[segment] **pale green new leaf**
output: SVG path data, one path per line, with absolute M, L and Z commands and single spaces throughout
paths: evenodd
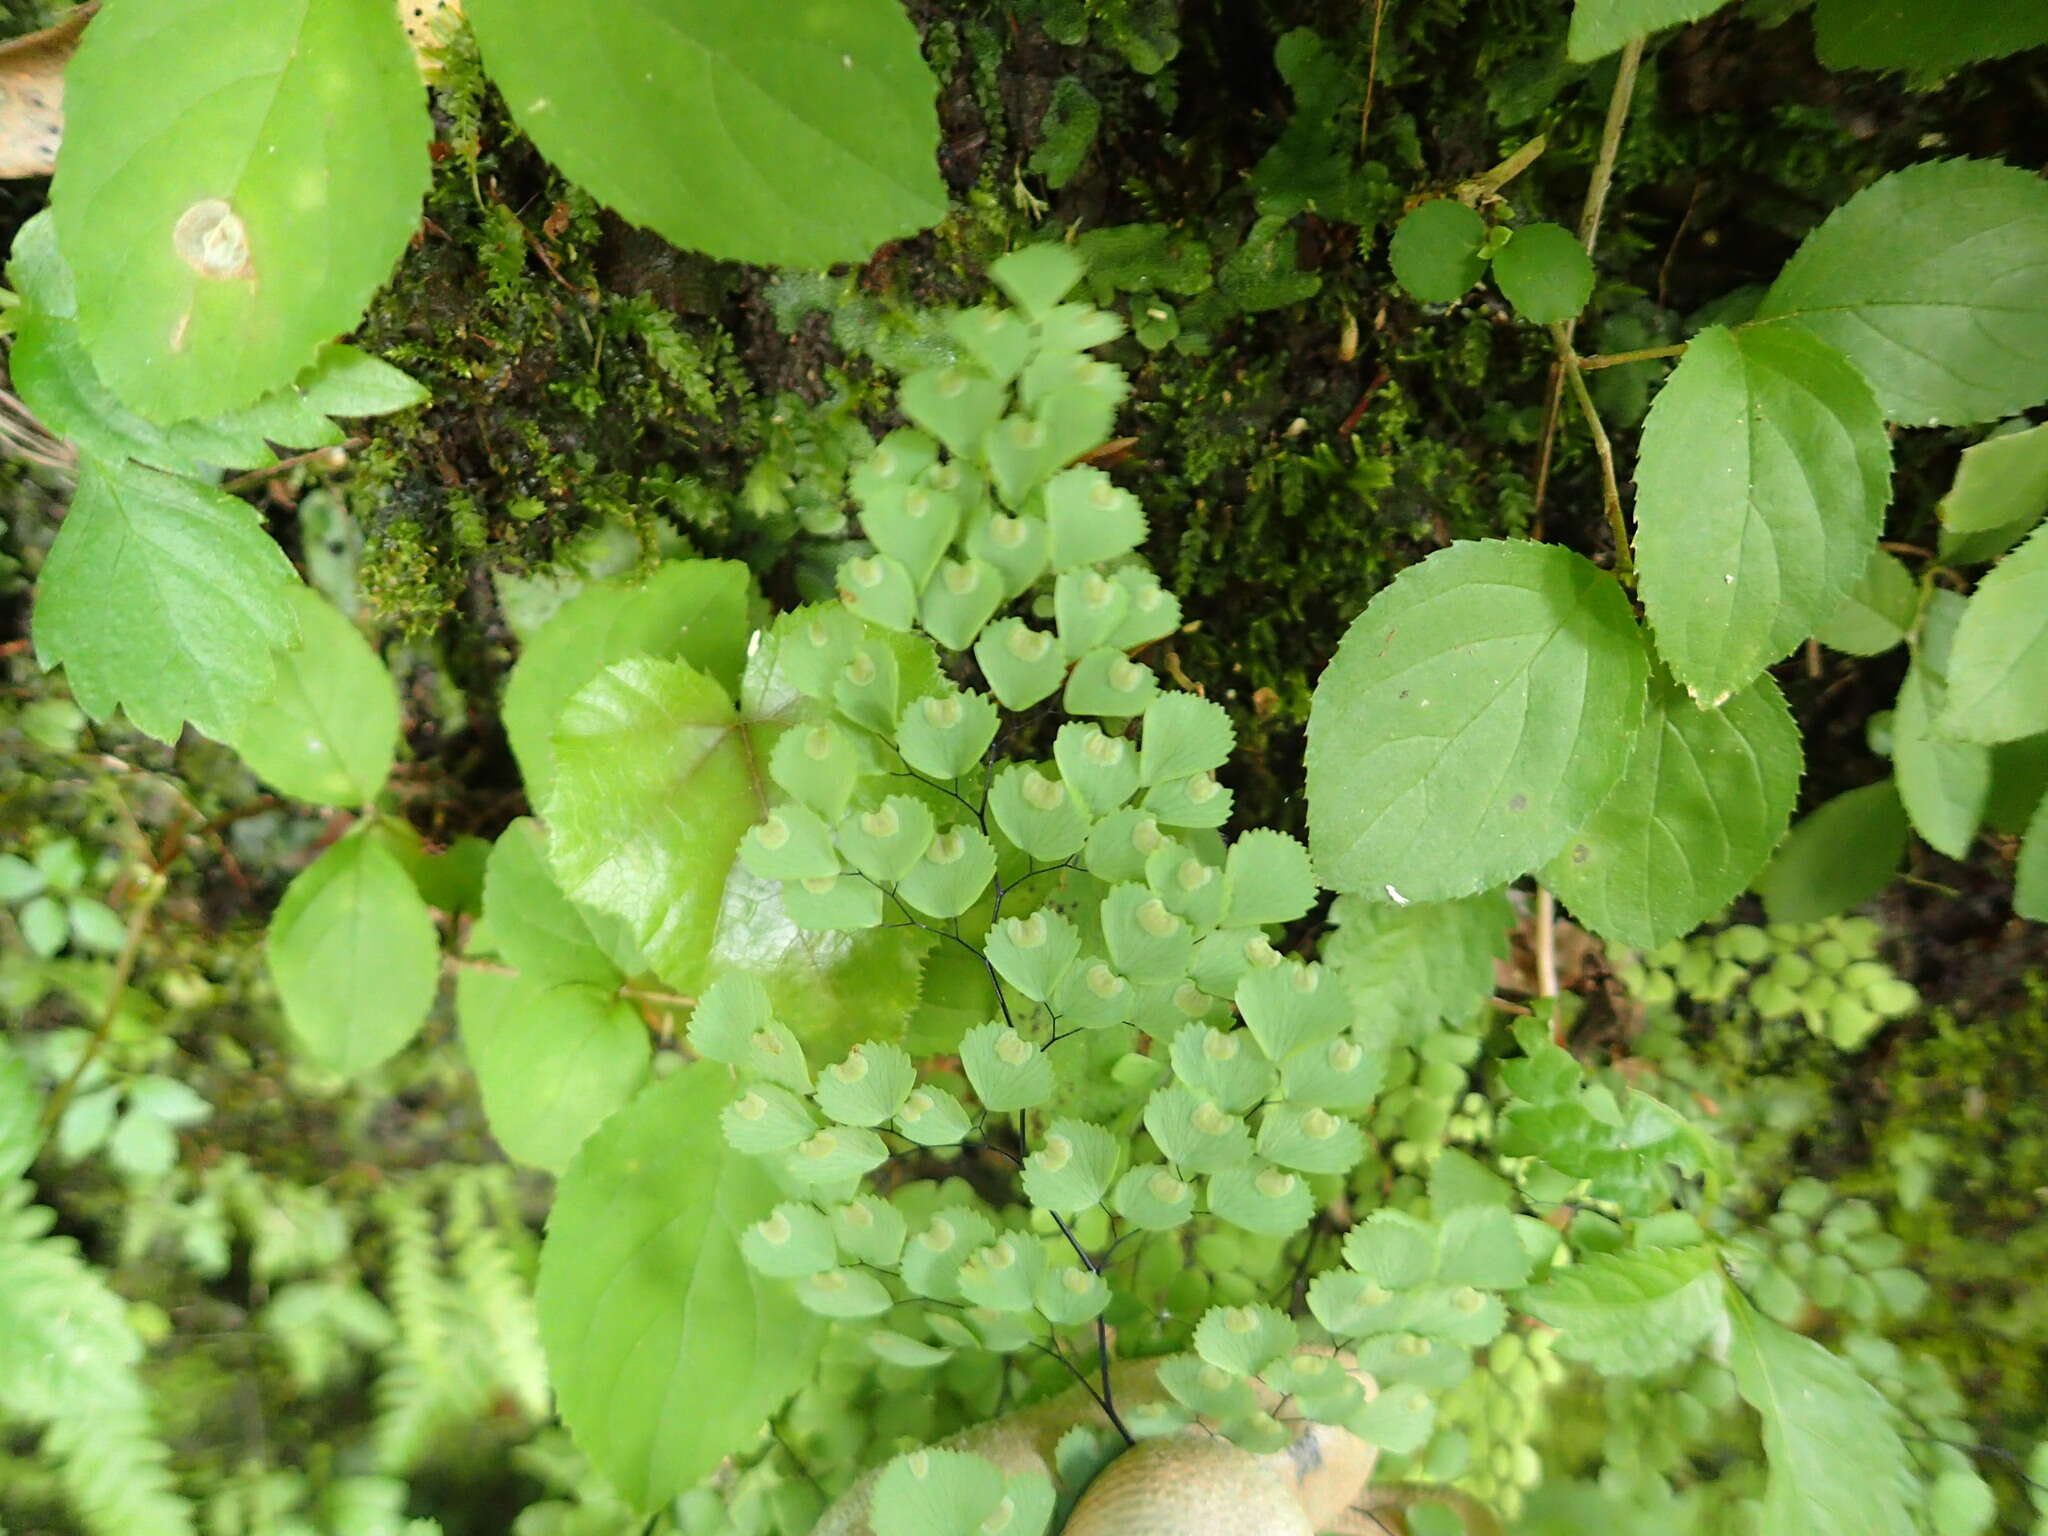
M 1470 895 L 1544 863 L 1596 808 L 1619 778 L 1643 717 L 1647 669 L 1644 645 L 1619 584 L 1582 557 L 1556 546 L 1492 540 L 1458 543 L 1401 572 L 1352 625 L 1316 689 L 1306 754 L 1312 852 L 1325 885 L 1395 902 Z
M 1637 466 L 1636 549 L 1644 607 L 1659 651 L 1676 677 L 1703 705 L 1714 708 L 1830 618 L 1864 577 L 1888 496 L 1890 451 L 1884 423 L 1869 389 L 1841 356 L 1807 336 L 1781 328 L 1735 331 L 1713 326 L 1697 335 L 1649 411 Z
M 1909 1454 L 1894 1428 L 1886 1400 L 1847 1362 L 1818 1343 L 1761 1317 L 1738 1294 L 1729 1294 L 1727 1310 L 1732 1327 L 1727 1358 L 1742 1397 L 1759 1413 L 1770 1472 L 1760 1513 L 1759 1536 L 1913 1536 L 1914 1479 Z
M 1893 768 L 1900 796 L 1912 825 L 1930 845 L 1953 858 L 1963 858 L 1974 839 L 1988 801 L 1993 771 L 1989 748 L 1961 738 L 1948 728 L 1953 645 L 1969 604 L 1953 591 L 1937 590 L 1930 594 L 1926 615 L 1914 645 L 1914 657 L 1897 696 L 1891 728 Z
M 1807 923 L 1841 914 L 1873 897 L 1889 883 L 1905 855 L 1909 826 L 1896 784 L 1888 778 L 1880 783 L 1849 791 L 1823 804 L 1795 825 L 1755 885 L 1773 922 Z
M 439 939 L 432 916 L 397 857 L 366 828 L 332 846 L 290 884 L 273 917 L 267 940 L 268 961 L 288 1026 L 304 1053 L 323 1067 L 344 1075 L 357 1075 L 385 1061 L 415 1035 L 435 997 L 440 969 Z
M 865 260 L 877 246 L 937 223 L 946 213 L 946 192 L 937 172 L 936 86 L 900 0 L 817 0 L 781 15 L 773 26 L 751 0 L 631 0 L 578 12 L 570 22 L 550 0 L 475 0 L 465 9 L 491 74 L 519 126 L 565 174 L 626 217 L 681 245 L 727 259 L 811 268 Z
M 1993 743 L 2011 741 L 2048 731 L 2048 528 L 2042 528 L 2002 560 L 1979 585 L 1963 611 L 1948 658 L 1948 694 L 1939 725 L 1950 734 L 1969 741 Z
M 388 277 L 416 225 L 429 174 L 430 121 L 418 71 L 393 7 L 382 0 L 165 0 L 155 4 L 111 7 L 93 23 L 65 74 L 67 127 L 51 194 L 61 244 L 75 281 L 80 326 L 98 371 L 115 393 L 155 420 L 171 421 L 232 410 L 293 381 L 332 337 L 353 328 L 375 288 Z
M 1763 299 L 1756 320 L 1803 328 L 1846 355 L 1869 382 L 1887 419 L 1911 425 L 1968 423 L 2005 416 L 2048 398 L 2048 185 L 2030 171 L 1994 161 L 1955 160 L 1920 164 L 1885 177 L 1844 204 L 1807 238 Z
M 550 737 L 566 702 L 608 664 L 642 656 L 686 662 L 709 675 L 731 693 L 737 690 L 748 638 L 747 600 L 750 578 L 744 565 L 730 561 L 689 560 L 662 563 L 644 582 L 623 579 L 594 582 L 560 608 L 525 647 L 506 687 L 502 718 L 532 804 L 544 805 L 552 788 L 555 762 Z
M 178 473 L 195 473 L 201 466 L 193 455 L 171 442 L 163 429 L 130 411 L 105 387 L 86 352 L 74 318 L 59 318 L 26 304 L 18 316 L 7 370 L 23 402 L 47 430 L 74 443 L 82 453 L 113 464 L 131 458 Z
M 430 397 L 427 388 L 399 369 L 351 345 L 337 342 L 326 344 L 295 384 L 303 403 L 312 410 L 329 416 L 368 417 L 393 413 L 425 402 Z
M 1723 1278 L 1711 1246 L 1588 1254 L 1516 1299 L 1519 1309 L 1558 1330 L 1555 1341 L 1559 1354 L 1586 1363 L 1604 1374 L 1642 1375 L 1675 1365 L 1689 1358 L 1725 1315 Z
M 1764 866 L 1790 821 L 1802 768 L 1799 732 L 1774 682 L 1765 675 L 1715 711 L 1700 710 L 1676 685 L 1661 677 L 1653 683 L 1647 719 L 1625 774 L 1597 813 L 1544 869 L 1542 878 L 1582 924 L 1608 940 L 1648 950 L 1694 929 L 1739 896 Z
M 1964 450 L 1952 488 L 1937 508 L 1947 530 L 1953 533 L 1990 532 L 2048 513 L 2048 423 L 2022 430 L 1997 434 Z
M 550 857 L 562 888 L 574 899 L 623 919 L 656 972 L 677 988 L 694 993 L 702 985 L 727 881 L 740 839 L 761 813 L 766 754 L 757 743 L 758 727 L 743 722 L 721 685 L 683 663 L 641 657 L 617 663 L 600 672 L 568 701 L 553 732 L 556 784 L 543 809 L 550 828 Z
M 1633 39 L 1667 28 L 1695 21 L 1720 9 L 1728 0 L 1575 0 L 1567 46 L 1569 56 L 1574 62 L 1586 63 L 1618 50 Z
M 906 927 L 847 932 L 806 930 L 795 926 L 784 908 L 778 882 L 760 880 L 736 865 L 727 876 L 704 974 L 710 980 L 737 973 L 755 976 L 766 988 L 775 1013 L 820 1061 L 834 1061 L 862 1040 L 898 1041 L 923 995 L 925 961 L 940 941 L 935 935 Z
M 1318 946 L 1322 961 L 1353 997 L 1362 1023 L 1375 1028 L 1389 1026 L 1394 1040 L 1418 1040 L 1444 1023 L 1467 1020 L 1494 990 L 1496 961 L 1506 958 L 1514 915 L 1502 892 L 1490 892 L 1451 901 L 1395 905 L 1350 895 L 1338 897 L 1329 914 L 1335 929 Z
M 2035 0 L 1970 0 L 1966 5 L 1950 0 L 1819 0 L 1814 13 L 1815 49 L 1820 61 L 1832 71 L 1856 68 L 1906 71 L 1918 78 L 1938 76 L 1973 62 L 2000 57 L 2048 43 L 2048 9 Z
M 231 742 L 251 770 L 283 794 L 318 803 L 349 806 L 367 804 L 381 791 L 394 763 L 399 734 L 397 692 L 387 667 L 354 624 L 316 591 L 300 585 L 286 592 L 299 628 L 299 643 L 275 654 L 276 674 L 270 690 L 252 706 Z
M 774 1207 L 777 1189 L 760 1161 L 728 1151 L 717 1121 L 730 1090 L 723 1067 L 699 1062 L 642 1093 L 587 1140 L 562 1178 L 542 1251 L 537 1291 L 542 1337 L 560 1412 L 581 1448 L 634 1508 L 651 1511 L 711 1472 L 723 1457 L 752 1443 L 764 1422 L 811 1373 L 819 1352 L 822 1325 L 798 1304 L 786 1283 L 756 1276 L 740 1255 L 740 1236 Z
M 232 740 L 251 707 L 268 692 L 275 676 L 274 650 L 289 645 L 297 632 L 289 595 L 298 578 L 251 506 L 196 483 L 132 465 L 112 465 L 87 457 L 70 507 L 42 571 L 31 625 L 38 658 L 45 669 L 63 666 L 73 695 L 89 715 L 103 720 L 120 708 L 136 727 L 165 741 L 175 740 L 186 721 L 217 739 Z
M 455 1004 L 464 1048 L 476 1076 L 493 1137 L 514 1160 L 559 1174 L 596 1127 L 634 1095 L 645 1081 L 652 1048 L 647 1023 L 612 987 L 466 969 L 458 978 Z

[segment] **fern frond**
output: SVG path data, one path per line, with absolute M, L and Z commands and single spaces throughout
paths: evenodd
M 167 1470 L 168 1452 L 155 1433 L 137 1366 L 144 1350 L 120 1300 L 68 1239 L 46 1237 L 51 1214 L 30 1204 L 27 1187 L 16 1183 L 0 1191 L 0 1416 L 42 1427 L 44 1456 L 52 1460 L 86 1529 L 109 1536 L 191 1536 L 193 1510 L 175 1489 Z
M 471 1312 L 487 1332 L 499 1382 L 532 1419 L 545 1418 L 549 1408 L 549 1386 L 530 1280 L 507 1243 L 502 1229 L 484 1209 L 476 1181 L 465 1179 L 456 1184 L 450 1196 L 450 1239 L 454 1246 L 454 1268 L 467 1297 Z

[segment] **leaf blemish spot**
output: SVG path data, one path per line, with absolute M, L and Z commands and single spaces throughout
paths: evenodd
M 208 198 L 189 207 L 179 218 L 173 230 L 173 246 L 180 259 L 202 276 L 221 281 L 252 275 L 247 230 L 242 220 L 225 200 Z

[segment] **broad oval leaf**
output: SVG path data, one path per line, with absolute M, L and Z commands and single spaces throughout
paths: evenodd
M 1985 577 L 1963 610 L 1947 660 L 1948 693 L 1939 724 L 1949 735 L 1969 741 L 1991 743 L 2010 741 L 2048 731 L 2048 527 L 2043 527 L 2010 553 Z
M 550 859 L 564 891 L 576 900 L 623 919 L 654 970 L 671 984 L 693 994 L 703 983 L 727 882 L 741 837 L 761 815 L 766 753 L 757 749 L 758 726 L 742 721 L 726 691 L 714 680 L 684 664 L 642 657 L 609 666 L 578 691 L 563 709 L 553 736 L 557 780 L 543 810 L 550 829 Z
M 89 715 L 103 720 L 120 708 L 137 728 L 164 741 L 175 740 L 187 720 L 207 735 L 232 741 L 252 706 L 270 690 L 276 674 L 275 650 L 289 645 L 297 632 L 290 595 L 298 577 L 250 505 L 183 478 L 85 456 L 76 493 L 40 576 L 31 626 L 38 658 L 45 669 L 63 666 L 74 697 Z
M 65 74 L 67 126 L 51 196 L 61 245 L 75 280 L 79 321 L 89 351 L 108 387 L 148 417 L 170 422 L 238 408 L 295 379 L 326 341 L 354 326 L 376 287 L 389 276 L 416 224 L 430 172 L 427 148 L 432 132 L 417 67 L 389 0 L 164 0 L 161 4 L 112 6 L 94 21 Z
M 1768 1321 L 1739 1296 L 1731 1296 L 1727 1310 L 1732 1326 L 1726 1355 L 1741 1395 L 1760 1415 L 1769 1472 L 1758 1528 L 1766 1536 L 1912 1536 L 1917 1528 L 1911 1514 L 1917 1482 L 1909 1454 L 1894 1428 L 1891 1406 L 1849 1363 L 1819 1343 Z
M 937 170 L 936 86 L 901 0 L 810 0 L 777 9 L 772 26 L 751 0 L 630 0 L 577 12 L 572 21 L 550 0 L 472 0 L 466 9 L 491 75 L 520 127 L 565 174 L 626 217 L 681 245 L 725 259 L 812 268 L 865 260 L 878 246 L 935 224 L 946 214 L 946 194 Z
M 1308 732 L 1307 776 L 1312 852 L 1325 885 L 1377 899 L 1434 900 L 1473 894 L 1543 864 L 1596 808 L 1620 776 L 1643 718 L 1648 658 L 1619 584 L 1580 556 L 1558 547 L 1523 542 L 1478 541 L 1456 544 L 1403 571 L 1354 622 L 1318 684 Z
M 457 980 L 456 1007 L 464 1049 L 476 1076 L 493 1137 L 514 1160 L 559 1174 L 598 1124 L 631 1099 L 645 1081 L 652 1049 L 647 1024 L 612 988 L 466 969 Z
M 1964 450 L 1952 488 L 1937 509 L 1947 530 L 1954 533 L 1990 532 L 2039 517 L 2048 510 L 2048 423 L 2023 430 L 1998 433 Z
M 362 805 L 374 799 L 390 774 L 399 738 L 399 713 L 395 684 L 384 663 L 353 623 L 318 593 L 301 585 L 286 592 L 299 627 L 299 644 L 276 653 L 276 675 L 270 690 L 253 705 L 232 742 L 248 767 L 273 787 L 297 799 L 332 805 Z
M 1915 641 L 1913 659 L 1898 693 L 1891 726 L 1892 757 L 1899 794 L 1914 829 L 1933 847 L 1953 858 L 1963 858 L 1974 839 L 1988 801 L 1993 774 L 1989 748 L 1957 737 L 1946 728 L 1954 640 L 1968 604 L 1954 592 L 1939 589 L 1931 593 L 1925 617 Z
M 1775 684 L 1767 675 L 1714 711 L 1700 709 L 1675 685 L 1661 678 L 1652 687 L 1647 719 L 1625 773 L 1600 809 L 1545 868 L 1542 878 L 1582 924 L 1609 940 L 1648 950 L 1690 931 L 1739 896 L 1763 868 L 1791 820 L 1802 766 L 1799 732 Z
M 821 1342 L 821 1324 L 799 1305 L 787 1284 L 757 1276 L 740 1256 L 739 1235 L 774 1208 L 778 1191 L 762 1163 L 727 1149 L 717 1118 L 730 1093 L 725 1069 L 702 1061 L 653 1086 L 611 1117 L 584 1143 L 562 1178 L 542 1249 L 537 1289 L 541 1334 L 561 1415 L 583 1450 L 633 1507 L 650 1511 L 711 1472 L 723 1457 L 751 1443 L 763 1423 L 812 1372 Z
M 1611 1375 L 1645 1375 L 1687 1360 L 1725 1317 L 1723 1280 L 1714 1247 L 1701 1246 L 1586 1255 L 1517 1298 L 1520 1309 L 1557 1330 L 1557 1352 Z
M 605 666 L 637 656 L 684 661 L 710 675 L 730 693 L 736 691 L 748 641 L 748 571 L 736 561 L 689 560 L 662 563 L 645 581 L 597 581 L 562 606 L 525 647 L 506 687 L 503 722 L 533 805 L 543 805 L 552 789 L 554 763 L 550 736 L 565 703 Z
M 1887 500 L 1890 454 L 1884 423 L 1867 386 L 1839 355 L 1805 335 L 1782 329 L 1729 330 L 1713 326 L 1695 337 L 1648 413 L 1637 470 L 1636 549 L 1644 606 L 1656 645 L 1677 679 L 1703 703 L 1716 706 L 1794 648 L 1838 609 L 1864 576 Z
M 1569 56 L 1574 62 L 1587 63 L 1619 49 L 1632 40 L 1666 28 L 1697 20 L 1720 9 L 1728 0 L 1574 0 L 1567 47 Z
M 1908 822 L 1895 782 L 1889 779 L 1838 795 L 1795 824 L 1755 886 L 1773 922 L 1812 923 L 1844 912 L 1877 895 L 1891 881 L 1905 854 L 1908 836 Z
M 1803 328 L 1845 354 L 1869 382 L 1887 419 L 1913 425 L 1982 421 L 2010 414 L 2048 397 L 2048 182 L 2016 167 L 1990 161 L 1956 160 L 1917 165 L 1887 176 L 1848 201 L 1807 238 L 1764 297 L 1756 320 Z
M 366 826 L 332 846 L 291 882 L 273 917 L 267 939 L 268 962 L 291 1033 L 309 1058 L 337 1073 L 354 1076 L 382 1063 L 412 1039 L 433 1003 L 440 972 L 439 940 L 432 916 L 397 857 Z

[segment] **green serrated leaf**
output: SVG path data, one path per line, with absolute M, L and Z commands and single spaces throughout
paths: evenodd
M 154 420 L 171 421 L 236 409 L 298 377 L 329 339 L 352 328 L 412 236 L 430 173 L 426 146 L 433 133 L 413 56 L 392 7 L 370 0 L 315 5 L 296 0 L 246 10 L 207 0 L 115 11 L 89 30 L 66 73 L 67 131 L 51 197 L 61 244 L 75 281 L 80 329 L 101 375 L 115 392 Z
M 357 1075 L 383 1062 L 408 1042 L 420 1028 L 439 986 L 440 940 L 431 915 L 399 860 L 376 838 L 359 831 L 332 846 L 291 882 L 271 921 L 266 954 L 286 1020 L 301 1049 L 324 1068 L 346 1075 Z
M 297 645 L 275 652 L 275 677 L 268 692 L 253 703 L 231 741 L 248 767 L 273 787 L 294 798 L 332 805 L 364 805 L 378 796 L 392 768 L 399 739 L 397 690 L 382 660 L 353 623 L 314 590 L 302 586 L 285 589 L 299 636 Z
M 1802 328 L 1845 355 L 1875 390 L 1885 418 L 1912 426 L 1997 419 L 2048 397 L 2048 184 L 2029 171 L 1992 161 L 1954 160 L 1919 164 L 1885 177 L 1851 199 L 1809 236 L 1764 297 L 1756 321 Z
M 640 657 L 607 666 L 567 702 L 552 737 L 557 781 L 544 810 L 550 827 L 550 856 L 558 879 L 570 897 L 623 919 L 656 972 L 679 989 L 701 987 L 738 843 L 763 809 L 758 798 L 759 727 L 742 721 L 721 685 L 683 663 Z
M 532 804 L 544 807 L 555 782 L 552 734 L 568 701 L 608 665 L 640 657 L 684 662 L 713 678 L 730 693 L 736 692 L 749 636 L 747 606 L 750 577 L 745 565 L 732 561 L 665 561 L 644 580 L 619 579 L 592 583 L 558 610 L 525 647 L 507 683 L 503 711 L 505 729 Z
M 1648 717 L 1626 772 L 1597 813 L 1544 868 L 1542 879 L 1587 927 L 1609 940 L 1648 950 L 1691 931 L 1740 895 L 1763 868 L 1790 822 L 1802 769 L 1799 732 L 1774 681 L 1765 675 L 1715 711 L 1700 710 L 1676 685 L 1660 677 L 1652 685 Z
M 1318 890 L 1306 848 L 1290 836 L 1270 829 L 1252 829 L 1233 842 L 1225 859 L 1223 923 L 1233 926 L 1291 922 L 1305 914 L 1313 904 Z
M 542 1249 L 536 1297 L 543 1343 L 559 1410 L 580 1447 L 632 1507 L 651 1511 L 709 1473 L 723 1457 L 751 1442 L 763 1420 L 812 1374 L 823 1332 L 780 1282 L 756 1277 L 740 1256 L 741 1233 L 769 1214 L 776 1199 L 774 1183 L 760 1163 L 727 1150 L 716 1121 L 729 1091 L 721 1068 L 698 1063 L 653 1086 L 612 1117 L 583 1145 L 561 1180 Z M 677 1414 L 670 1405 L 686 1399 L 691 1411 Z
M 218 739 L 233 740 L 250 709 L 271 690 L 276 674 L 275 651 L 291 644 L 297 632 L 290 595 L 297 576 L 251 506 L 194 482 L 131 465 L 108 465 L 86 457 L 69 510 L 42 570 L 31 624 L 38 660 L 47 669 L 63 666 L 72 694 L 89 715 L 104 720 L 120 708 L 137 728 L 164 741 L 175 740 L 186 721 Z
M 295 387 L 305 406 L 326 416 L 367 417 L 386 415 L 424 403 L 431 396 L 426 387 L 396 367 L 353 346 L 332 341 L 321 349 L 310 366 L 296 380 Z
M 988 1110 L 998 1113 L 1030 1108 L 1047 1101 L 1053 1090 L 1053 1071 L 1042 1049 L 1000 1021 L 990 1021 L 968 1032 L 961 1043 L 961 1063 L 977 1096 Z
M 1355 621 L 1318 684 L 1309 729 L 1307 776 L 1312 852 L 1325 885 L 1399 902 L 1463 897 L 1545 862 L 1592 813 L 1621 776 L 1643 716 L 1647 670 L 1643 642 L 1618 584 L 1581 557 L 1555 546 L 1487 541 L 1457 544 L 1402 572 Z
M 1184 1224 L 1194 1214 L 1195 1190 L 1165 1166 L 1157 1163 L 1141 1165 L 1128 1170 L 1117 1183 L 1111 1203 L 1120 1216 L 1144 1231 L 1166 1231 Z
M 730 0 L 681 8 L 654 0 L 634 0 L 565 28 L 543 0 L 488 0 L 465 10 L 491 75 L 518 125 L 564 174 L 623 215 L 680 245 L 729 260 L 813 268 L 866 260 L 877 246 L 927 227 L 944 217 L 947 198 L 934 161 L 938 136 L 935 83 L 920 54 L 917 33 L 895 0 L 836 0 L 806 12 L 801 25 L 763 30 L 752 7 Z
M 1517 1298 L 1517 1307 L 1558 1330 L 1555 1343 L 1559 1353 L 1609 1375 L 1646 1375 L 1686 1361 L 1725 1317 L 1724 1282 L 1712 1247 L 1698 1246 L 1586 1255 Z
M 2048 423 L 2021 430 L 1998 432 L 1963 451 L 1952 488 L 1937 508 L 1947 531 L 1955 533 L 1983 533 L 2034 520 L 2048 510 Z
M 1074 1214 L 1098 1204 L 1108 1191 L 1120 1160 L 1120 1142 L 1098 1125 L 1069 1117 L 1052 1121 L 1038 1150 L 1026 1157 L 1021 1175 L 1025 1193 L 1035 1207 L 1065 1215 Z
M 1636 548 L 1644 606 L 1658 649 L 1677 678 L 1704 705 L 1715 708 L 1834 614 L 1865 574 L 1888 497 L 1891 448 L 1871 390 L 1844 359 L 1812 337 L 1781 328 L 1709 329 L 1696 336 L 1654 403 L 1645 424 L 1637 471 Z
M 1981 0 L 1961 8 L 1940 0 L 1819 0 L 1814 13 L 1815 49 L 1820 61 L 1831 70 L 1863 69 L 1902 70 L 1919 79 L 1930 79 L 1968 64 L 2048 44 L 2048 14 L 2030 0 Z
M 915 1085 L 917 1075 L 908 1055 L 898 1045 L 870 1040 L 854 1047 L 841 1061 L 823 1069 L 817 1077 L 816 1098 L 821 1109 L 834 1120 L 847 1125 L 871 1127 L 883 1124 L 898 1113 Z
M 1568 43 L 1568 57 L 1575 62 L 1587 63 L 1616 51 L 1630 41 L 1663 29 L 1697 20 L 1720 9 L 1729 0 L 1574 0 Z
M 1909 824 L 1895 783 L 1888 779 L 1834 797 L 1797 823 L 1755 884 L 1773 921 L 1803 923 L 1838 915 L 1872 898 L 1891 881 L 1905 855 Z
M 1962 612 L 1947 660 L 1947 696 L 1936 721 L 1943 732 L 1965 741 L 1991 743 L 2013 741 L 2048 731 L 2048 527 L 2043 527 L 2010 553 L 1984 578 Z
M 1335 930 L 1319 947 L 1324 960 L 1355 998 L 1361 1017 L 1388 1024 L 1396 1040 L 1417 1040 L 1443 1023 L 1465 1021 L 1493 993 L 1496 961 L 1506 957 L 1513 914 L 1502 893 L 1492 892 L 1453 901 L 1394 905 L 1353 896 L 1339 897 L 1330 910 Z
M 1760 1532 L 1773 1536 L 1912 1536 L 1915 1476 L 1909 1454 L 1892 1425 L 1892 1411 L 1882 1396 L 1847 1362 L 1818 1343 L 1758 1316 L 1739 1296 L 1730 1295 L 1727 1311 L 1732 1326 L 1727 1357 L 1741 1395 L 1759 1413 L 1770 1470 L 1760 1513 Z
M 1919 610 L 1920 592 L 1912 576 L 1897 558 L 1882 549 L 1873 549 L 1863 576 L 1830 618 L 1817 626 L 1813 636 L 1823 644 L 1846 654 L 1866 656 L 1882 654 L 1903 642 L 1913 626 Z
M 764 1275 L 786 1279 L 802 1278 L 829 1269 L 837 1263 L 837 1246 L 828 1218 L 814 1206 L 786 1201 L 740 1235 L 740 1250 L 747 1263 Z

